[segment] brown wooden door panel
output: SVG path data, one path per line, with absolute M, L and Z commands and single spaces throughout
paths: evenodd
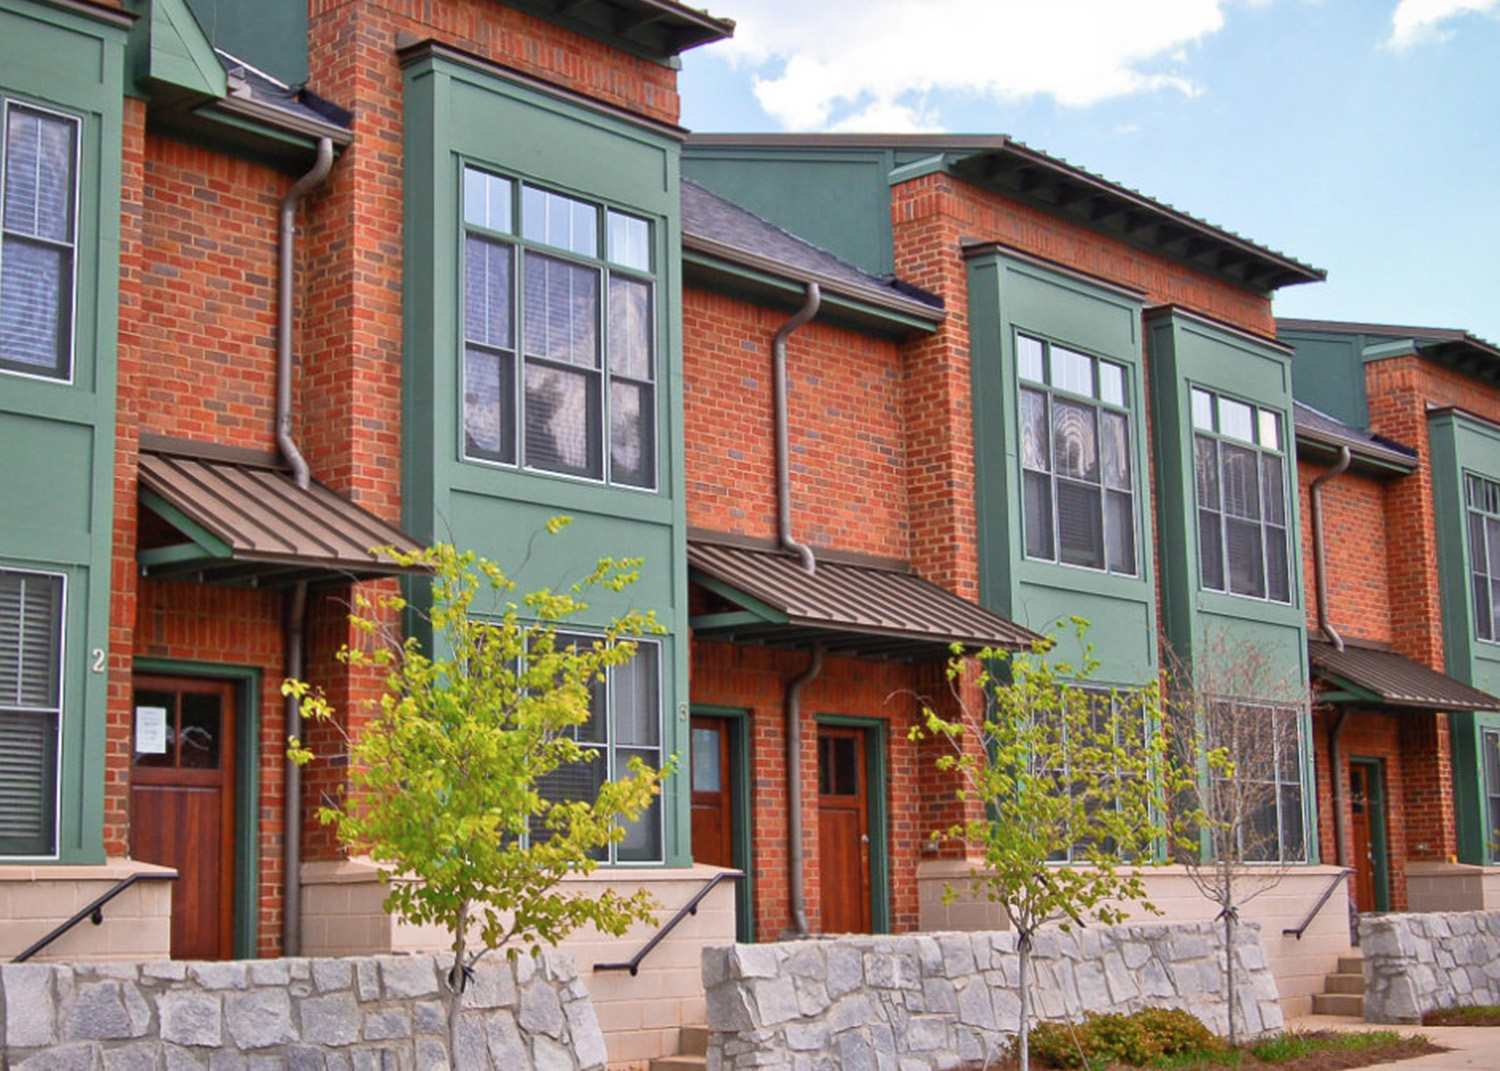
M 822 933 L 869 933 L 871 928 L 869 814 L 865 767 L 865 733 L 862 729 L 821 727 L 818 733 L 819 832 L 818 853 Z
M 232 683 L 188 678 L 137 677 L 134 682 L 130 808 L 130 839 L 133 858 L 175 868 L 180 877 L 173 883 L 171 953 L 177 959 L 228 959 L 233 953 L 233 915 L 236 718 Z M 140 735 L 142 722 L 165 723 L 165 733 Z
M 723 718 L 695 718 L 691 720 L 692 742 L 691 763 L 692 795 L 691 812 L 692 850 L 694 862 L 730 868 L 734 865 L 734 844 L 732 822 L 731 772 L 728 723 Z

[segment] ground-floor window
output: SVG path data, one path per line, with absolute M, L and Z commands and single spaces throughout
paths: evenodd
M 47 857 L 56 853 L 58 739 L 61 719 L 64 579 L 56 575 L 0 569 L 0 857 Z

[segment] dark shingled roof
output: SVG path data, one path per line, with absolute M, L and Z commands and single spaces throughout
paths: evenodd
M 194 445 L 143 438 L 138 482 L 144 506 L 169 527 L 157 525 L 155 536 L 137 554 L 146 575 L 224 584 L 271 587 L 302 581 L 362 579 L 411 571 L 371 552 L 373 547 L 392 546 L 411 553 L 421 546 L 403 532 L 315 481 L 304 491 L 273 458 L 232 454 L 223 448 L 196 450 Z
M 687 550 L 690 568 L 698 579 L 717 583 L 715 590 L 746 608 L 747 613 L 701 615 L 692 622 L 695 638 L 801 648 L 820 641 L 829 652 L 901 661 L 946 658 L 955 643 L 970 650 L 988 647 L 1016 650 L 1029 648 L 1042 637 L 913 574 L 895 569 L 818 559 L 815 574 L 806 573 L 797 558 L 779 551 L 692 539 Z
M 1446 711 L 1500 711 L 1500 699 L 1387 649 L 1346 641 L 1345 651 L 1339 651 L 1332 643 L 1310 639 L 1308 647 L 1314 675 L 1333 685 L 1371 694 L 1376 698 L 1363 700 L 1396 707 Z M 1357 697 L 1345 702 L 1361 702 Z
M 1294 402 L 1295 430 L 1299 446 L 1320 447 L 1331 452 L 1346 445 L 1354 456 L 1409 472 L 1415 469 L 1418 462 L 1417 452 L 1413 449 L 1369 431 L 1354 428 L 1319 410 L 1300 402 Z
M 843 294 L 885 305 L 899 305 L 907 312 L 940 320 L 944 313 L 939 299 L 887 278 L 869 274 L 685 178 L 681 182 L 682 223 L 685 248 L 694 248 L 735 260 L 752 261 L 753 265 L 799 280 L 809 279 Z

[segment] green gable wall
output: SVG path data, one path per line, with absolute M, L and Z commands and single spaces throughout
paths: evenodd
M 1293 365 L 1293 391 L 1296 399 L 1333 417 L 1352 427 L 1365 428 L 1369 424 L 1362 353 L 1365 343 L 1362 335 L 1289 330 L 1277 332 L 1280 340 L 1296 350 Z
M 862 149 L 716 146 L 689 144 L 683 152 L 683 174 L 715 193 L 871 274 L 888 275 L 894 271 L 894 249 L 890 213 L 890 173 L 897 162 L 892 152 L 876 148 Z
M 1030 262 L 990 253 L 968 262 L 981 598 L 983 605 L 1034 630 L 1051 633 L 1059 619 L 1077 615 L 1091 622 L 1088 638 L 1101 665 L 1094 677 L 1102 684 L 1144 684 L 1156 678 L 1156 631 L 1150 526 L 1151 490 L 1140 476 L 1147 471 L 1139 299 Z M 1131 401 L 1132 467 L 1136 477 L 1136 541 L 1140 575 L 1129 577 L 1024 557 L 1015 337 L 1022 332 L 1125 365 Z M 1082 652 L 1067 627 L 1057 631 L 1062 653 L 1076 662 Z
M 238 58 L 288 85 L 301 86 L 308 79 L 308 3 L 303 0 L 177 0 L 191 10 L 208 41 Z
M 0 373 L 0 504 L 0 566 L 59 574 L 66 577 L 58 860 L 70 863 L 102 863 L 105 708 L 107 679 L 101 652 L 108 652 L 116 387 L 117 312 L 125 29 L 109 20 L 26 0 L 0 0 L 0 92 L 9 97 L 81 119 L 73 367 L 71 383 Z
M 1172 310 L 1147 319 L 1147 336 L 1157 472 L 1157 527 L 1162 570 L 1161 598 L 1167 638 L 1178 657 L 1187 659 L 1221 637 L 1232 643 L 1252 643 L 1277 666 L 1278 677 L 1303 689 L 1308 680 L 1295 451 L 1287 449 L 1290 605 L 1200 589 L 1190 388 L 1197 386 L 1279 412 L 1288 447 L 1292 436 L 1292 362 L 1289 354 L 1254 338 Z
M 662 640 L 664 754 L 688 754 L 688 639 L 681 370 L 679 142 L 665 130 L 577 104 L 454 60 L 430 56 L 412 61 L 405 71 L 405 252 L 403 434 L 404 528 L 419 539 L 449 541 L 491 558 L 513 573 L 523 590 L 569 582 L 585 574 L 601 555 L 644 558 L 640 581 L 617 596 L 601 591 L 578 624 L 599 626 L 628 607 L 652 610 L 671 633 Z M 461 180 L 465 162 L 494 168 L 514 177 L 645 216 L 654 223 L 658 317 L 659 492 L 644 492 L 461 460 Z M 666 862 L 685 865 L 690 855 L 688 778 L 678 775 L 664 788 Z M 561 513 L 575 519 L 565 535 L 549 538 L 542 530 L 548 518 Z

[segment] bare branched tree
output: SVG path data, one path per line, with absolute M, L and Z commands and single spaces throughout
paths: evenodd
M 1309 696 L 1297 663 L 1289 666 L 1259 645 L 1219 634 L 1202 644 L 1190 661 L 1169 656 L 1167 700 L 1175 784 L 1188 786 L 1174 802 L 1175 855 L 1200 893 L 1218 907 L 1223 930 L 1230 1044 L 1236 1043 L 1240 1006 L 1234 951 L 1236 925 L 1243 906 L 1281 883 L 1291 866 L 1306 861 L 1306 808 L 1303 789 L 1304 735 Z

